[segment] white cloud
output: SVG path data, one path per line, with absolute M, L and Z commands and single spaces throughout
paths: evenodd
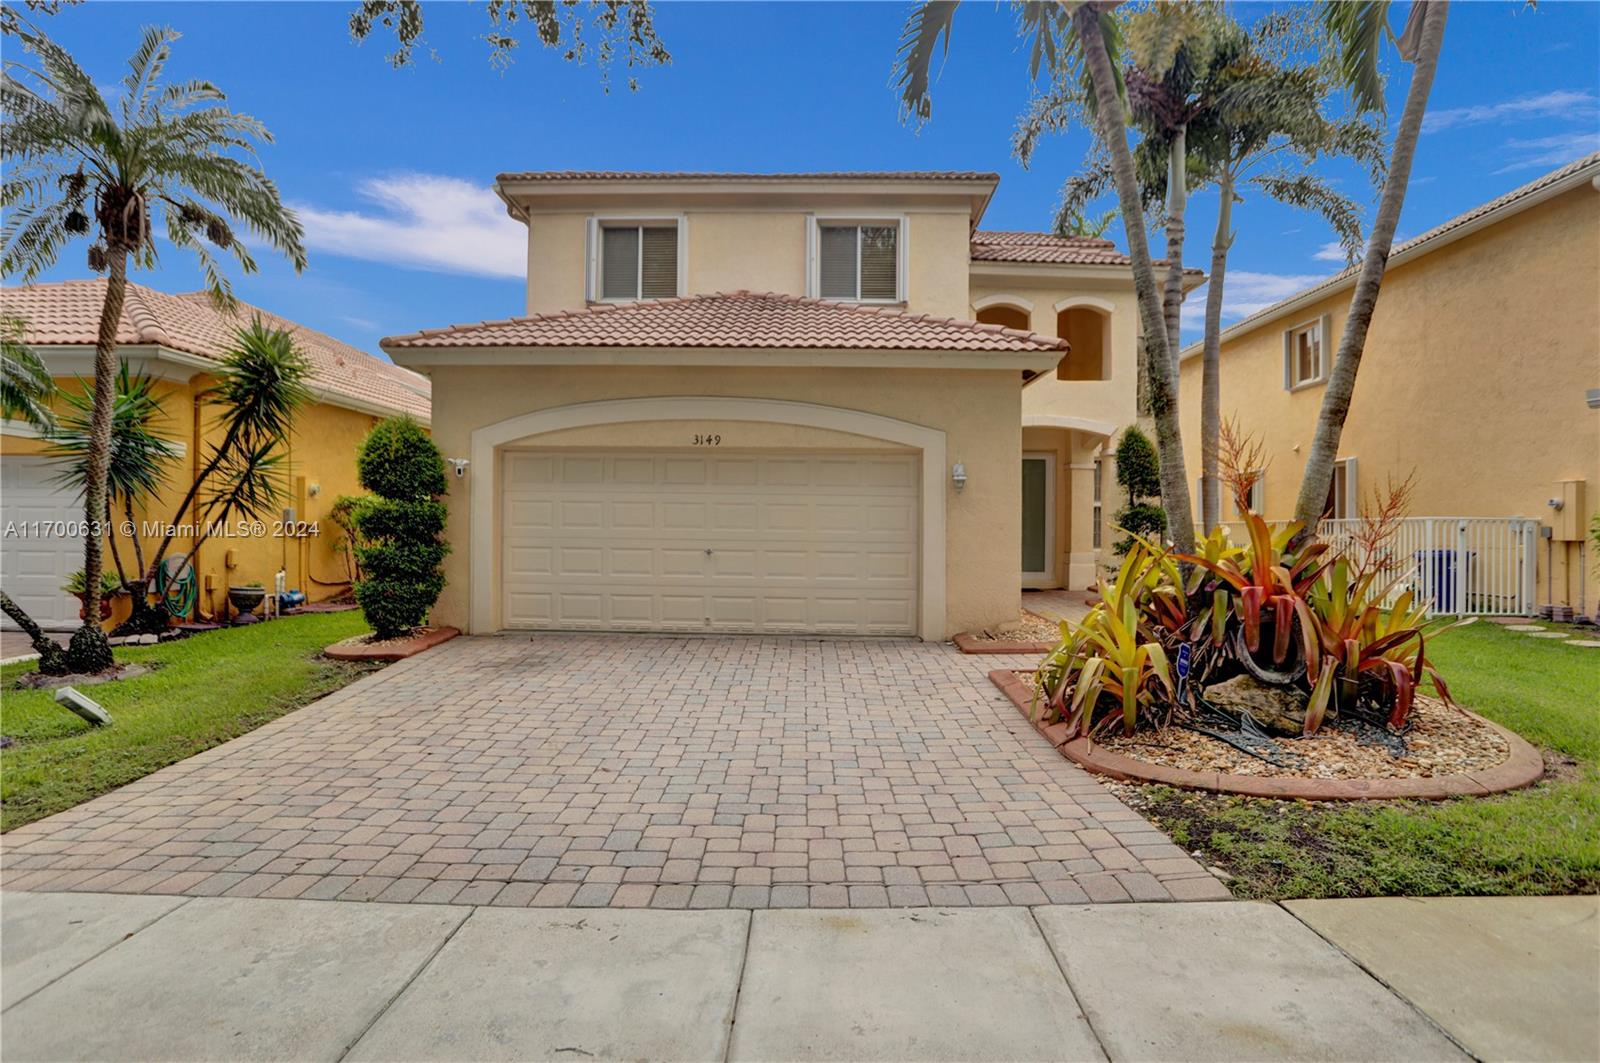
M 1498 174 L 1539 167 L 1558 167 L 1600 149 L 1600 131 L 1584 131 L 1559 134 L 1537 138 L 1508 140 L 1502 147 L 1517 158 L 1493 172 Z
M 1346 254 L 1342 245 L 1335 240 L 1324 244 L 1311 256 L 1314 260 L 1338 263 L 1342 266 L 1347 262 Z
M 295 205 L 306 231 L 308 248 L 342 256 L 438 272 L 521 279 L 526 278 L 526 229 L 506 214 L 504 205 L 491 190 L 457 178 L 431 174 L 413 173 L 362 181 L 356 191 L 378 208 L 371 212 L 325 210 L 305 204 Z
M 1558 90 L 1501 101 L 1497 103 L 1444 109 L 1425 114 L 1422 130 L 1426 133 L 1462 126 L 1550 117 L 1584 117 L 1594 113 L 1600 105 L 1595 96 L 1587 92 Z
M 1305 288 L 1325 279 L 1326 275 L 1275 274 L 1231 269 L 1225 275 L 1222 317 L 1226 323 L 1239 320 L 1291 296 Z M 1207 286 L 1203 285 L 1188 294 L 1182 308 L 1181 318 L 1184 324 L 1198 328 L 1204 324 Z

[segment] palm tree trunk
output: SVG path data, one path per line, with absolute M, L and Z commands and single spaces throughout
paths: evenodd
M 1324 511 L 1338 453 L 1342 429 L 1349 410 L 1362 355 L 1403 204 L 1419 134 L 1439 59 L 1448 11 L 1447 0 L 1430 0 L 1425 11 L 1417 58 L 1391 154 L 1388 170 L 1371 234 L 1324 395 L 1316 432 L 1309 449 L 1294 515 L 1304 526 L 1298 538 L 1310 537 Z
M 1205 316 L 1202 373 L 1201 420 L 1202 444 L 1202 525 L 1208 533 L 1220 523 L 1221 504 L 1219 470 L 1220 410 L 1220 337 L 1226 265 L 1233 238 L 1231 230 L 1231 210 L 1233 203 L 1233 173 L 1225 168 L 1219 178 L 1219 213 L 1213 244 Z
M 0 609 L 16 623 L 29 636 L 32 647 L 40 656 L 38 671 L 46 675 L 68 675 L 72 670 L 61 647 L 44 633 L 26 612 L 21 609 L 8 595 L 0 590 Z
M 85 565 L 84 626 L 72 635 L 67 656 L 74 671 L 88 673 L 103 671 L 114 663 L 108 641 L 99 623 L 100 581 L 103 565 L 103 537 L 95 533 L 107 517 L 107 487 L 116 378 L 116 335 L 126 295 L 127 250 L 113 241 L 107 252 L 108 282 L 98 330 L 94 364 L 94 391 L 88 447 L 88 474 L 85 489 Z
M 1175 394 L 1178 387 L 1178 353 L 1180 349 L 1183 266 L 1183 251 L 1186 235 L 1187 182 L 1186 171 L 1186 126 L 1179 126 L 1173 133 L 1173 139 L 1169 149 L 1169 165 L 1167 181 L 1167 213 L 1166 228 L 1168 265 L 1163 300 L 1171 372 Z
M 1083 46 L 1086 66 L 1096 94 L 1099 135 L 1109 152 L 1132 265 L 1146 348 L 1149 404 L 1156 427 L 1163 503 L 1168 523 L 1167 534 L 1178 550 L 1189 553 L 1193 549 L 1194 533 L 1184 462 L 1163 302 L 1149 248 L 1133 160 L 1127 141 L 1123 108 L 1116 90 L 1115 77 L 1099 22 L 1101 4 L 1086 3 L 1073 13 L 1073 20 Z

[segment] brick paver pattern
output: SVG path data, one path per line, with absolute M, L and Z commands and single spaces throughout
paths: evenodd
M 1054 750 L 987 681 L 985 672 L 1011 658 L 963 656 L 950 647 L 898 640 L 510 635 L 459 639 L 396 665 L 248 734 L 64 813 L 5 834 L 0 862 L 5 888 L 513 905 L 722 908 L 1004 905 L 1227 898 L 1225 888 L 1164 835 Z

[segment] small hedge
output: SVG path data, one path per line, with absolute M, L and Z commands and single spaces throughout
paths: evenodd
M 447 509 L 439 499 L 448 484 L 441 453 L 423 428 L 408 417 L 394 417 L 378 423 L 360 446 L 357 465 L 361 485 L 376 496 L 353 511 L 352 518 L 361 540 L 355 551 L 363 577 L 355 585 L 355 596 L 378 639 L 400 638 L 425 622 L 445 584 L 441 565 L 450 548 L 442 539 Z

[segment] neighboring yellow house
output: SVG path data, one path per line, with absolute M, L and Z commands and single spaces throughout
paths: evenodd
M 975 172 L 766 174 L 503 173 L 496 188 L 529 235 L 527 317 L 420 332 L 383 341 L 392 358 L 433 378 L 435 439 L 457 466 L 450 501 L 448 581 L 434 620 L 480 633 L 510 628 L 920 635 L 928 640 L 1017 618 L 1023 581 L 1049 586 L 1087 581 L 1095 554 L 1093 463 L 1103 442 L 1133 417 L 1133 288 L 1125 260 L 1107 242 L 976 231 L 999 177 Z
M 268 326 L 290 330 L 312 366 L 311 387 L 316 402 L 299 412 L 288 449 L 286 509 L 267 521 L 266 534 L 206 538 L 195 561 L 200 616 L 219 615 L 228 588 L 256 581 L 271 591 L 276 573 L 285 572 L 287 589 L 302 590 L 312 602 L 334 597 L 350 589 L 346 557 L 335 548 L 343 536 L 327 515 L 339 495 L 360 493 L 355 466 L 356 446 L 379 419 L 404 412 L 427 425 L 430 413 L 427 380 L 334 339 L 243 303 L 232 317 L 217 311 L 205 293 L 170 295 L 131 283 L 117 336 L 119 358 L 156 381 L 164 416 L 154 429 L 179 450 L 161 497 L 135 517 L 140 524 L 169 521 L 219 432 L 197 395 L 216 381 L 215 368 L 238 326 L 258 314 Z M 60 534 L 64 526 L 82 527 L 82 500 L 54 483 L 61 464 L 44 456 L 48 445 L 30 425 L 8 420 L 0 426 L 0 527 L 7 528 L 0 583 L 43 627 L 60 629 L 78 624 L 78 602 L 59 590 L 69 575 L 83 567 L 82 538 Z M 41 356 L 61 390 L 83 389 L 92 375 L 93 349 L 106 282 L 95 279 L 9 288 L 0 293 L 0 309 L 26 321 L 25 342 Z M 290 535 L 284 519 L 316 525 L 316 534 Z M 169 556 L 185 551 L 193 536 L 179 535 Z M 134 567 L 127 539 L 118 539 L 125 566 Z M 154 550 L 158 536 L 144 535 L 145 550 Z M 112 623 L 127 612 L 124 600 Z
M 1447 567 L 1428 593 L 1448 606 L 1461 593 L 1466 611 L 1526 612 L 1547 604 L 1588 611 L 1596 600 L 1583 537 L 1600 502 L 1600 213 L 1600 153 L 1574 162 L 1397 246 L 1389 261 L 1343 435 L 1329 517 L 1354 520 L 1374 489 L 1416 473 L 1410 523 L 1399 550 L 1409 558 L 1423 550 L 1462 551 L 1466 567 L 1456 588 Z M 1262 439 L 1269 458 L 1258 506 L 1270 520 L 1290 517 L 1354 282 L 1353 268 L 1249 317 L 1221 334 L 1222 412 Z M 1181 364 L 1182 425 L 1188 469 L 1198 477 L 1201 375 L 1200 347 L 1185 348 Z

